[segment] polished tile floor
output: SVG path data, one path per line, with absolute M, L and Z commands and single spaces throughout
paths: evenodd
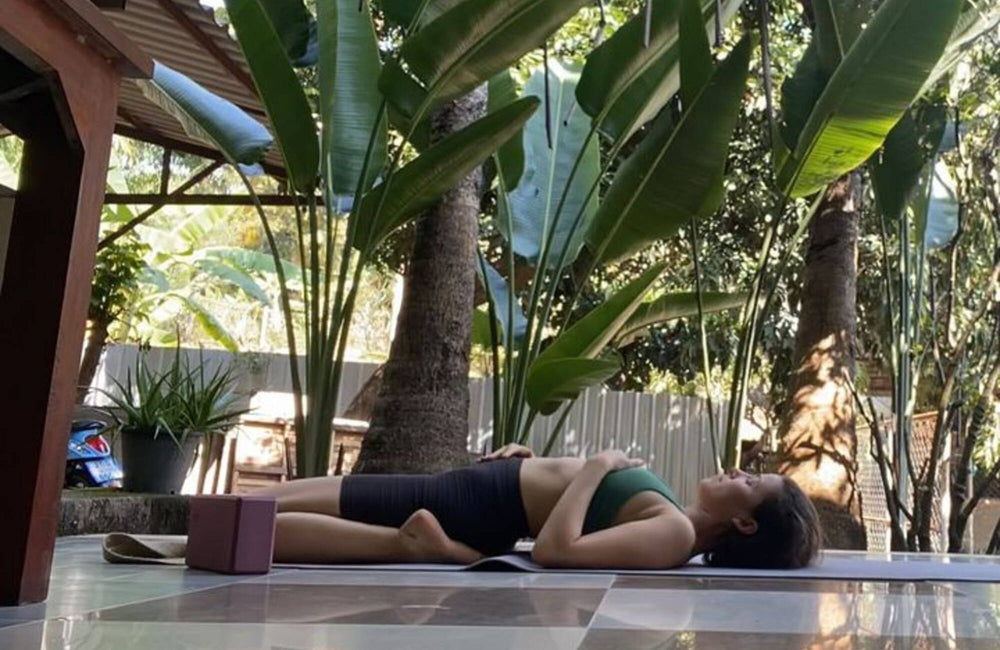
M 626 648 L 758 650 L 822 650 L 930 648 L 972 650 L 1000 648 L 1000 584 L 859 582 L 814 580 L 776 580 L 500 573 L 386 572 L 282 570 L 260 577 L 232 577 L 169 567 L 108 565 L 102 562 L 97 538 L 66 538 L 58 542 L 48 602 L 21 608 L 0 608 L 0 649 L 146 649 L 277 650 L 324 649 L 407 650 L 460 648 L 464 650 L 529 649 L 544 650 Z

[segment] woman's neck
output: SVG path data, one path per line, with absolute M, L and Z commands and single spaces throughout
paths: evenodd
M 703 509 L 697 503 L 687 507 L 684 511 L 694 527 L 695 535 L 695 542 L 692 551 L 692 556 L 703 553 L 711 549 L 728 529 L 731 524 L 728 520 L 721 521 Z

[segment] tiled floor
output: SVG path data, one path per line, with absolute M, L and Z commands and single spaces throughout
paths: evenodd
M 231 577 L 168 567 L 107 565 L 101 559 L 96 538 L 60 539 L 47 603 L 23 608 L 0 608 L 0 649 L 207 648 L 212 650 L 389 649 L 397 650 L 435 649 L 492 650 L 501 648 L 554 650 L 634 648 L 756 650 L 821 650 L 930 648 L 983 650 L 1000 648 L 1000 584 L 902 583 L 805 580 L 755 580 L 507 573 L 280 571 L 261 577 Z

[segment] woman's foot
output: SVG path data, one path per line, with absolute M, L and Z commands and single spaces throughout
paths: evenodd
M 409 561 L 416 562 L 443 562 L 468 564 L 482 558 L 482 554 L 465 545 L 450 539 L 434 515 L 426 509 L 420 509 L 412 514 L 399 530 L 402 545 Z

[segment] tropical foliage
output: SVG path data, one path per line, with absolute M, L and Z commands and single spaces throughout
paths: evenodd
M 493 315 L 494 403 L 494 446 L 525 440 L 536 417 L 563 411 L 546 448 L 551 448 L 577 396 L 585 388 L 601 383 L 621 371 L 621 362 L 608 345 L 631 341 L 649 326 L 674 318 L 733 307 L 743 301 L 741 296 L 713 295 L 706 304 L 690 294 L 655 295 L 652 291 L 666 265 L 656 263 L 574 323 L 557 322 L 553 308 L 565 277 L 578 261 L 584 265 L 578 280 L 585 281 L 597 267 L 621 262 L 629 256 L 677 233 L 683 226 L 712 214 L 722 200 L 722 172 L 746 83 L 753 39 L 745 36 L 717 66 L 712 59 L 707 33 L 715 19 L 711 3 L 654 4 L 649 50 L 639 36 L 647 18 L 637 15 L 590 55 L 579 73 L 556 61 L 534 75 L 524 89 L 545 98 L 544 109 L 526 124 L 523 164 L 509 159 L 506 149 L 497 153 L 499 215 L 495 227 L 508 242 L 506 267 L 514 270 L 517 255 L 535 268 L 530 285 L 523 293 L 504 280 L 484 257 L 481 261 Z M 674 79 L 672 92 L 637 92 L 645 65 L 662 65 L 661 74 Z M 656 115 L 633 152 L 622 161 L 616 160 L 627 138 Z M 629 73 L 613 80 L 618 87 L 607 93 L 609 51 Z M 679 115 L 663 108 L 678 87 L 686 100 Z M 619 162 L 606 192 L 600 192 L 600 180 Z M 491 94 L 506 91 L 503 74 L 491 83 Z M 602 135 L 611 147 L 603 163 L 597 143 Z M 523 167 L 522 175 L 508 179 L 505 170 Z M 632 126 L 619 126 L 624 115 Z
M 887 0 L 871 15 L 871 5 L 830 2 L 814 3 L 815 35 L 782 89 L 780 122 L 772 120 L 774 177 L 777 215 L 762 248 L 757 275 L 743 313 L 740 348 L 736 359 L 727 430 L 724 464 L 730 467 L 736 460 L 739 423 L 745 411 L 754 352 L 762 320 L 773 299 L 776 275 L 783 273 L 791 248 L 780 255 L 776 269 L 768 269 L 778 229 L 791 199 L 813 195 L 828 184 L 865 163 L 882 146 L 890 132 L 933 79 L 942 72 L 939 66 L 954 43 L 968 36 L 960 22 L 963 12 L 978 12 L 962 0 Z M 813 214 L 810 210 L 795 229 L 794 246 Z

